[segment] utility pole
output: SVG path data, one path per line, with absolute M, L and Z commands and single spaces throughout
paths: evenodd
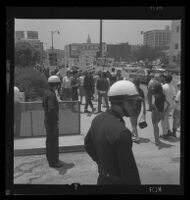
M 102 57 L 102 20 L 100 20 L 100 57 Z
M 53 35 L 54 33 L 58 33 L 59 35 L 59 31 L 51 31 L 52 41 L 52 55 L 54 58 L 53 49 Z
M 51 31 L 52 41 L 52 53 L 53 51 L 53 31 Z

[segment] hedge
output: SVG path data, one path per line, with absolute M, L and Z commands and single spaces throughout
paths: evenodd
M 47 79 L 45 75 L 34 69 L 30 66 L 29 67 L 23 68 L 15 67 L 15 77 L 14 75 L 15 81 L 15 85 L 17 85 L 20 90 L 20 91 L 25 93 L 25 97 L 26 101 L 33 101 L 42 98 L 44 90 L 48 87 Z

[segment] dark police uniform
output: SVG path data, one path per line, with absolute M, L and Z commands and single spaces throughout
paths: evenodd
M 125 127 L 125 123 L 123 119 L 116 113 L 111 109 L 95 117 L 87 134 L 85 138 L 85 149 L 92 159 L 97 163 L 98 167 L 99 175 L 97 184 L 119 184 L 136 185 L 140 185 L 140 179 L 138 171 L 132 150 L 132 145 L 131 132 Z
M 50 88 L 44 92 L 43 101 L 44 115 L 45 113 L 44 122 L 46 130 L 46 157 L 50 166 L 52 166 L 58 163 L 59 161 L 59 140 L 58 142 L 59 132 L 58 124 L 59 118 L 59 110 L 58 103 L 55 92 Z

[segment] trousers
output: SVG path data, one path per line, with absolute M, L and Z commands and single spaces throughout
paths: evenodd
M 101 106 L 102 98 L 103 96 L 107 109 L 109 109 L 109 106 L 107 93 L 102 93 L 98 92 L 98 112 L 102 111 L 101 110 Z
M 169 115 L 172 110 L 173 110 L 173 106 L 171 104 L 168 110 L 167 110 L 164 117 L 161 121 L 161 124 L 163 132 L 164 135 L 168 133 L 168 130 L 172 131 L 171 130 L 171 129 L 169 121 Z
M 58 163 L 59 161 L 59 132 L 58 123 L 51 123 L 45 122 L 46 134 L 46 157 L 49 164 L 49 165 L 53 165 Z
M 86 101 L 85 106 L 85 111 L 88 107 L 89 104 L 92 109 L 93 107 L 93 105 L 91 100 L 92 98 L 92 92 L 91 91 L 87 91 L 86 89 L 85 94 Z

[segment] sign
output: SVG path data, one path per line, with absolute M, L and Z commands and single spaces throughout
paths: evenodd
M 38 32 L 36 31 L 27 31 L 27 39 L 38 39 Z

